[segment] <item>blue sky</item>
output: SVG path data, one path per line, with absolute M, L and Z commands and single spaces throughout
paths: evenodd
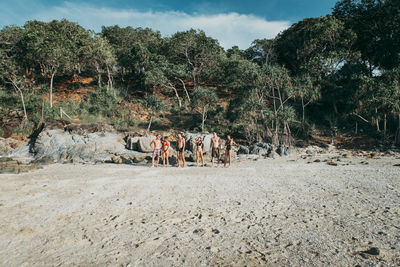
M 223 47 L 228 48 L 236 44 L 243 49 L 247 48 L 254 39 L 271 38 L 292 24 L 306 17 L 317 17 L 325 15 L 331 12 L 336 0 L 229 0 L 210 1 L 154 0 L 131 1 L 125 0 L 37 0 L 0 0 L 0 9 L 2 13 L 0 17 L 0 27 L 11 24 L 22 25 L 28 20 L 36 19 L 44 21 L 65 18 L 77 22 L 86 28 L 100 31 L 102 25 L 114 25 L 138 27 L 149 27 L 159 31 L 166 37 L 176 32 L 192 28 L 203 29 L 206 33 L 219 41 Z

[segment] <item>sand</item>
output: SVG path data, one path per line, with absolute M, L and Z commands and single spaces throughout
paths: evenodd
M 375 265 L 396 266 L 400 265 L 400 167 L 396 166 L 400 161 L 392 157 L 368 160 L 368 166 L 360 163 L 366 159 L 358 158 L 343 159 L 338 166 L 331 166 L 324 162 L 307 164 L 308 160 L 295 157 L 272 160 L 265 159 L 237 162 L 231 169 L 215 168 L 153 168 L 124 165 L 89 165 L 55 164 L 24 174 L 0 174 L 0 266 L 246 266 L 272 265 L 277 266 L 319 266 L 323 265 L 348 266 L 371 266 Z

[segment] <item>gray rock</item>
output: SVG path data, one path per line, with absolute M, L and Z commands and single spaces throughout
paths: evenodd
M 274 159 L 278 157 L 278 155 L 275 151 L 271 150 L 266 156 L 269 158 Z
M 74 133 L 70 133 L 60 129 L 55 129 L 53 130 L 43 130 L 38 136 L 32 150 L 34 153 L 37 160 L 41 162 L 72 162 L 76 163 L 79 162 L 83 163 L 88 162 L 103 162 L 111 159 L 112 156 L 121 152 L 121 151 L 125 151 L 124 146 L 124 142 L 121 136 L 117 133 L 110 133 L 106 132 L 92 133 L 81 135 Z
M 142 136 L 144 137 L 139 137 L 137 142 L 138 150 L 139 152 L 148 153 L 153 151 L 153 150 L 150 145 L 152 141 L 157 137 L 154 136 Z
M 284 154 L 285 148 L 283 146 L 279 146 L 276 150 L 276 152 L 279 156 L 283 156 Z
M 250 152 L 249 147 L 245 146 L 240 146 L 238 151 L 237 154 L 249 154 Z
M 116 156 L 116 155 L 112 157 L 111 160 L 113 163 L 118 164 L 122 164 L 122 160 L 121 156 Z
M 126 148 L 130 150 L 138 150 L 138 142 L 140 138 L 140 136 L 134 136 L 132 137 L 127 137 L 126 144 Z

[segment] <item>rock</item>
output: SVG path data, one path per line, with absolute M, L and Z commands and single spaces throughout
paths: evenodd
M 146 153 L 153 152 L 153 150 L 150 145 L 152 141 L 157 137 L 154 136 L 142 136 L 144 137 L 139 137 L 137 143 L 138 151 L 141 152 Z
M 274 159 L 278 157 L 278 155 L 275 151 L 271 150 L 267 155 L 268 158 Z
M 345 158 L 349 158 L 353 155 L 352 154 L 347 152 L 347 153 L 342 154 L 342 157 Z
M 276 151 L 276 152 L 279 156 L 283 156 L 284 154 L 285 148 L 283 146 L 279 146 Z
M 146 160 L 149 156 L 151 159 L 151 154 L 140 153 L 140 154 L 135 155 L 133 158 L 133 162 L 136 163 L 141 163 L 145 161 L 146 161 Z
M 240 146 L 238 151 L 237 154 L 249 154 L 250 152 L 249 148 L 246 146 Z
M 136 150 L 137 152 L 138 148 L 138 142 L 140 138 L 140 136 L 135 136 L 133 137 L 127 137 L 126 144 L 126 148 L 130 150 Z
M 169 165 L 173 165 L 172 166 L 177 164 L 177 157 L 175 156 L 171 156 L 167 159 L 169 160 Z
M 121 156 L 113 156 L 111 159 L 113 163 L 118 164 L 122 164 L 122 160 Z
M 338 163 L 333 161 L 334 160 L 331 160 L 326 163 L 329 165 L 334 166 L 338 166 Z
M 111 160 L 112 156 L 120 152 L 125 150 L 124 146 L 124 142 L 121 135 L 117 133 L 101 132 L 93 133 L 89 133 L 82 135 L 65 131 L 60 129 L 50 130 L 45 129 L 38 135 L 34 144 L 33 145 L 31 150 L 34 154 L 37 161 L 41 163 L 60 162 L 83 162 L 103 162 L 107 160 Z
M 305 153 L 309 155 L 311 155 L 315 153 L 316 152 L 310 149 L 306 149 Z
M 249 147 L 249 151 L 250 153 L 248 154 L 261 155 L 259 156 L 265 155 L 269 153 L 269 150 L 258 146 L 254 144 L 253 145 Z
M 3 157 L 4 158 L 0 158 L 0 173 L 15 173 L 17 174 L 22 172 L 26 172 L 32 170 L 37 169 L 41 167 L 39 164 L 35 163 L 28 162 L 17 160 L 13 158 Z

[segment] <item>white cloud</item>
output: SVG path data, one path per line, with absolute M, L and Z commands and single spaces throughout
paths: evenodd
M 178 31 L 184 31 L 191 28 L 204 30 L 206 34 L 218 40 L 224 48 L 229 48 L 236 45 L 243 49 L 248 48 L 254 39 L 273 38 L 280 32 L 290 26 L 290 21 L 268 21 L 260 17 L 235 13 L 227 13 L 211 15 L 189 14 L 175 11 L 155 12 L 151 11 L 145 12 L 141 12 L 134 9 L 116 9 L 104 7 L 99 7 L 87 5 L 80 5 L 68 2 L 64 2 L 61 6 L 56 6 L 32 15 L 29 19 L 35 19 L 47 21 L 64 18 L 77 22 L 84 27 L 93 30 L 100 31 L 102 26 L 118 25 L 122 27 L 128 26 L 145 28 L 148 27 L 159 31 L 165 36 L 169 36 Z

